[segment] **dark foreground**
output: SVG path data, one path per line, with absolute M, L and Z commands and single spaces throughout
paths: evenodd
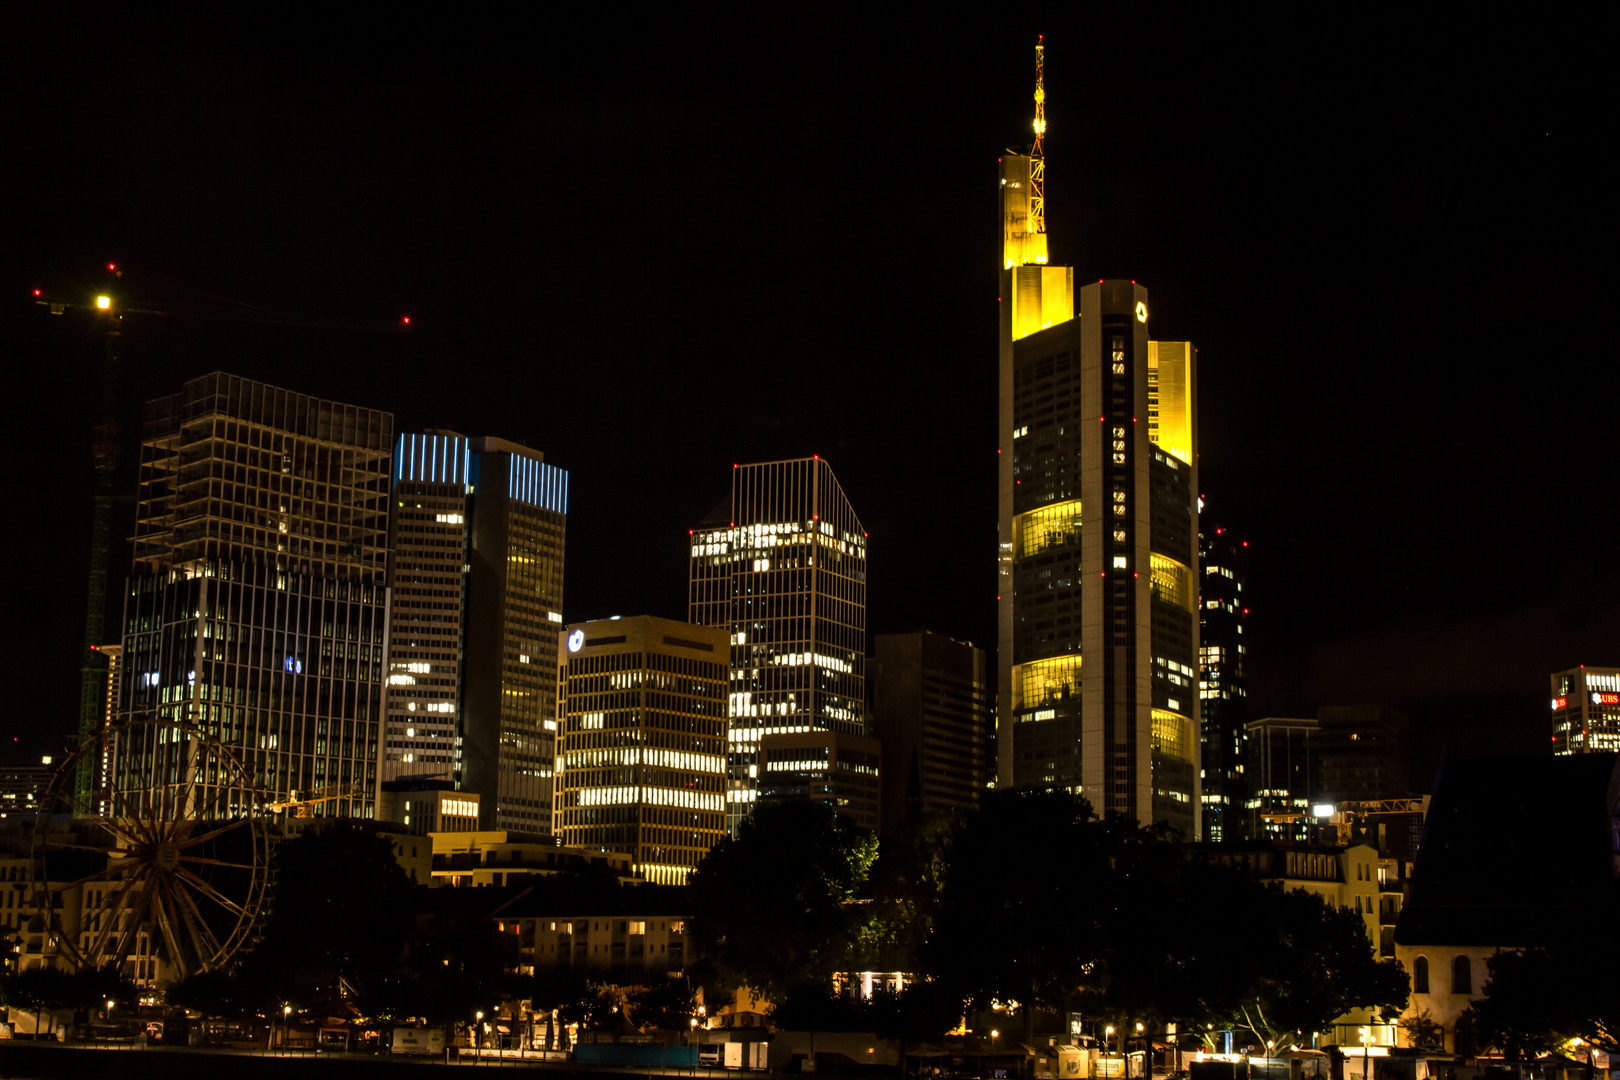
M 389 1078 L 414 1077 L 421 1068 L 485 1068 L 507 1073 L 544 1071 L 545 1080 L 579 1080 L 609 1072 L 630 1072 L 651 1077 L 725 1077 L 727 1070 L 583 1070 L 571 1064 L 475 1057 L 470 1051 L 446 1066 L 442 1058 L 289 1052 L 277 1053 L 171 1048 L 104 1048 L 26 1041 L 0 1040 L 0 1077 L 4 1080 L 103 1080 L 107 1078 L 159 1078 L 181 1080 L 206 1077 L 210 1080 L 286 1080 L 291 1077 Z

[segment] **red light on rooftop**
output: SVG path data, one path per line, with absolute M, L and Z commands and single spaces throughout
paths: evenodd
M 1244 541 L 1243 543 L 1242 541 L 1242 546 L 1245 547 L 1249 546 L 1248 542 Z
M 695 530 L 689 530 L 689 535 L 695 535 Z
M 819 454 L 815 454 L 814 456 L 813 454 L 813 460 L 819 460 Z
M 405 315 L 402 319 L 402 324 L 408 326 L 411 322 L 411 317 Z
M 1245 608 L 1243 610 L 1243 614 L 1245 615 L 1249 614 L 1249 609 Z
M 42 294 L 40 289 L 37 288 L 33 290 L 33 295 L 38 296 Z
M 116 264 L 109 262 L 107 265 L 107 269 L 111 272 L 116 272 Z

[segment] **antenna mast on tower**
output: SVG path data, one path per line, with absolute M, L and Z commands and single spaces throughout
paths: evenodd
M 1029 207 L 1030 233 L 1037 235 L 1045 235 L 1044 212 L 1044 158 L 1042 140 L 1046 126 L 1044 111 L 1044 35 L 1039 35 L 1036 50 L 1036 70 L 1034 138 L 1030 153 L 1030 202 Z

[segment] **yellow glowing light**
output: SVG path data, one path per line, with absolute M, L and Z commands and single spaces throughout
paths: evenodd
M 105 310 L 110 308 L 110 298 L 106 296 L 98 296 L 96 302 L 99 309 Z
M 1136 316 L 1139 322 L 1147 322 L 1147 310 L 1145 302 L 1137 302 L 1135 309 Z

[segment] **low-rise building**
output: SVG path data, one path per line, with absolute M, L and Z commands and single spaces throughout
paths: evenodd
M 622 890 L 592 912 L 558 912 L 555 898 L 541 890 L 523 890 L 494 911 L 498 931 L 515 939 L 518 974 L 557 968 L 592 972 L 620 981 L 679 976 L 692 959 L 683 892 L 673 887 L 644 885 Z
M 1468 1008 L 1484 994 L 1488 961 L 1495 953 L 1568 943 L 1587 923 L 1605 891 L 1613 888 L 1620 863 L 1620 757 L 1615 752 L 1446 762 L 1441 767 L 1409 894 L 1394 933 L 1396 955 L 1410 976 L 1412 993 L 1403 1019 L 1425 1018 L 1440 1027 L 1446 1051 L 1469 1055 L 1480 1050 L 1468 1019 Z
M 469 832 L 438 832 L 430 834 L 432 846 L 431 886 L 478 887 L 517 885 L 535 875 L 547 875 L 590 866 L 606 867 L 624 882 L 636 882 L 630 853 L 564 846 L 558 837 L 502 830 L 481 830 Z

